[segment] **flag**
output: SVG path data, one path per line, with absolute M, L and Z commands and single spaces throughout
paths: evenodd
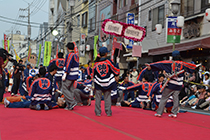
M 134 45 L 133 44 L 132 52 L 132 56 L 135 57 L 136 56 L 137 57 L 141 57 L 142 51 L 142 46 Z
M 7 37 L 5 33 L 4 35 L 4 46 L 3 46 L 5 50 L 7 50 L 8 53 L 8 46 Z
M 78 48 L 75 42 L 73 42 L 75 47 L 74 46 L 74 51 L 77 55 L 78 57 L 79 55 Z
M 17 62 L 19 62 L 20 58 L 18 55 L 15 49 L 14 48 L 15 56 L 16 56 L 16 60 L 17 60 Z M 13 44 L 12 44 L 13 45 Z M 14 46 L 13 47 L 14 47 Z
M 29 63 L 30 61 L 31 51 L 31 47 L 29 46 L 28 55 L 28 59 L 27 59 Z
M 117 39 L 115 36 L 113 39 L 113 44 L 111 54 L 111 61 L 115 62 L 114 61 L 115 46 L 114 44 L 117 40 Z
M 38 57 L 37 66 L 38 67 L 40 60 L 41 54 L 41 50 L 42 46 L 43 45 L 39 44 L 39 53 Z
M 9 44 L 10 46 L 10 41 L 8 40 L 7 40 L 8 52 L 10 51 Z M 5 50 L 4 45 L 4 40 L 2 40 L 2 45 Z
M 97 51 L 97 47 L 96 44 L 97 46 L 98 36 L 94 36 L 94 61 L 97 57 L 97 53 L 98 55 Z
M 42 65 L 47 66 L 48 66 L 51 59 L 51 42 L 49 41 L 45 41 L 44 54 L 44 64 Z

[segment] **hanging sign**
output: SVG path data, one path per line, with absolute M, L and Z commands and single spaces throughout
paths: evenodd
M 142 41 L 144 39 L 146 31 L 145 32 L 145 28 L 131 24 L 128 24 L 116 21 L 110 19 L 106 19 L 106 21 L 105 19 L 102 25 L 102 29 L 104 32 L 104 33 L 113 35 L 123 37 L 129 39 L 131 39 L 135 41 Z

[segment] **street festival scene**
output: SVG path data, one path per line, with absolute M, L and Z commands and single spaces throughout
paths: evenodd
M 210 0 L 0 0 L 0 32 L 2 36 L 0 47 L 0 140 L 57 140 L 64 139 L 89 140 L 140 139 L 151 140 L 155 139 L 162 140 L 186 140 L 209 139 L 210 133 Z

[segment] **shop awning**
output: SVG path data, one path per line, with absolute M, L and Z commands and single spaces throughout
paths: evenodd
M 193 39 L 186 40 L 181 42 L 181 43 L 175 45 L 175 50 L 181 51 L 185 51 L 194 49 L 199 47 L 204 48 L 210 48 L 210 36 L 201 37 Z M 154 49 L 150 49 L 148 55 L 160 55 L 165 54 L 172 53 L 173 45 L 171 44 L 166 46 L 156 48 Z

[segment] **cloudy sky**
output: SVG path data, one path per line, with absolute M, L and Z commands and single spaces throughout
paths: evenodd
M 30 24 L 33 26 L 31 30 L 31 38 L 33 39 L 37 37 L 38 35 L 39 24 L 44 22 L 48 22 L 48 14 L 49 0 L 0 0 L 0 31 L 1 41 L 3 38 L 3 34 L 9 34 L 13 29 L 13 32 L 20 31 L 21 33 L 22 34 L 27 35 L 27 26 L 28 18 L 22 18 L 18 17 L 21 15 L 26 16 L 28 15 L 28 10 L 22 11 L 19 10 L 20 8 L 25 9 L 28 7 L 28 2 L 30 5 L 30 11 L 31 15 L 29 20 L 35 24 Z M 18 19 L 21 22 L 17 22 Z

